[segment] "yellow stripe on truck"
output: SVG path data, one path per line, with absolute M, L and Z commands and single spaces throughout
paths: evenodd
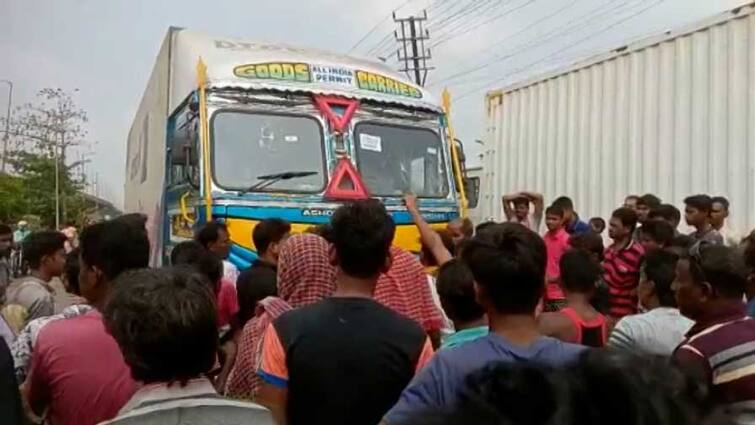
M 252 238 L 252 233 L 259 220 L 252 220 L 232 218 L 224 221 L 228 227 L 231 240 L 236 244 L 244 248 L 256 251 Z M 419 231 L 414 224 L 407 224 L 405 225 L 397 225 L 393 243 L 403 249 L 415 252 L 419 252 L 421 247 Z M 291 223 L 292 234 L 304 233 L 311 227 L 316 225 L 309 223 Z M 437 230 L 446 228 L 447 223 L 435 223 L 430 226 Z

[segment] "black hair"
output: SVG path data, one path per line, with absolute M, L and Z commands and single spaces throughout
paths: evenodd
M 175 266 L 187 266 L 192 267 L 200 274 L 205 277 L 214 291 L 217 291 L 220 281 L 223 276 L 223 262 L 218 256 L 206 249 L 199 243 L 195 241 L 185 241 L 176 245 L 171 252 L 171 264 Z
M 108 281 L 113 281 L 121 272 L 132 269 L 146 268 L 149 262 L 150 247 L 146 232 L 136 229 L 132 226 L 120 221 L 114 220 L 94 224 L 85 228 L 80 235 L 80 243 L 81 257 L 84 263 L 80 266 L 97 267 Z
M 707 393 L 699 383 L 662 357 L 647 357 L 616 350 L 586 350 L 576 361 L 559 368 L 533 362 L 495 362 L 469 375 L 461 388 L 458 402 L 451 411 L 436 412 L 428 411 L 417 412 L 411 422 L 422 425 L 550 425 L 602 425 L 608 423 L 628 425 L 729 425 L 733 423 L 731 418 L 711 403 Z
M 474 286 L 474 278 L 467 265 L 458 259 L 452 259 L 440 267 L 436 284 L 437 290 L 443 309 L 451 320 L 455 322 L 469 322 L 477 320 L 483 317 L 485 313 L 482 307 L 476 301 Z
M 35 269 L 39 268 L 43 257 L 54 255 L 58 251 L 64 248 L 64 244 L 67 239 L 62 233 L 55 231 L 37 231 L 28 235 L 22 243 L 24 259 L 28 262 L 30 268 Z
M 702 194 L 700 195 L 695 195 L 687 197 L 684 201 L 685 205 L 689 206 L 698 210 L 702 212 L 710 212 L 712 208 L 712 198 L 707 195 Z
M 641 205 L 645 206 L 652 210 L 660 206 L 662 203 L 661 199 L 656 196 L 652 194 L 646 194 L 638 198 L 637 203 L 638 206 Z
M 671 204 L 662 204 L 657 207 L 652 209 L 648 214 L 648 218 L 652 220 L 655 219 L 662 219 L 670 222 L 679 223 L 681 220 L 681 214 L 680 210 Z
M 660 250 L 647 253 L 644 259 L 642 267 L 648 280 L 654 282 L 654 290 L 662 307 L 676 307 L 676 302 L 672 288 L 672 284 L 676 277 L 676 266 L 679 256 L 669 251 Z
M 0 224 L 0 235 L 4 235 L 11 234 L 13 233 L 12 228 L 9 226 L 4 224 Z
M 684 250 L 687 250 L 694 244 L 695 240 L 691 237 L 687 235 L 680 234 L 680 235 L 675 236 L 672 240 L 670 245 L 671 247 L 680 248 Z
M 530 199 L 526 197 L 522 196 L 523 197 L 518 197 L 513 200 L 512 203 L 516 206 L 520 205 L 524 205 L 529 206 L 530 202 Z
M 640 197 L 641 196 L 637 195 L 631 194 L 633 195 L 628 195 L 625 197 L 625 201 L 630 199 L 632 200 L 639 201 Z
M 689 258 L 690 261 L 697 261 L 705 281 L 709 283 L 722 297 L 741 300 L 743 296 L 747 280 L 747 270 L 743 257 L 736 249 L 724 246 L 714 245 L 704 245 L 699 247 L 699 259 Z
M 546 217 L 548 215 L 554 215 L 559 217 L 563 217 L 564 215 L 564 210 L 565 209 L 560 206 L 555 204 L 546 208 L 545 213 Z
M 520 314 L 533 312 L 543 293 L 547 256 L 544 242 L 536 233 L 517 223 L 503 223 L 490 226 L 470 240 L 462 251 L 462 259 L 469 267 L 473 274 L 475 281 L 482 288 L 496 310 L 501 313 Z
M 216 309 L 213 296 L 207 288 L 203 278 L 189 269 L 172 268 L 133 270 L 120 275 L 104 312 L 104 318 L 107 330 L 117 342 L 135 380 L 146 383 L 165 382 L 178 382 L 183 383 L 210 371 L 215 362 L 218 339 L 216 320 Z
M 591 225 L 594 223 L 603 230 L 606 228 L 606 223 L 604 219 L 600 217 L 592 217 L 594 218 L 590 218 L 589 223 Z
M 743 253 L 744 259 L 746 266 L 751 268 L 755 268 L 755 230 L 753 230 L 748 236 L 743 239 L 742 244 L 744 246 Z
M 64 268 L 64 275 L 65 275 L 68 287 L 68 292 L 72 293 L 76 295 L 80 295 L 79 277 L 80 267 L 79 257 L 80 253 L 80 248 L 75 248 L 66 255 L 66 258 Z
M 728 199 L 722 196 L 716 196 L 711 198 L 711 204 L 720 203 L 725 211 L 728 211 L 730 207 L 730 203 Z
M 434 231 L 439 235 L 439 236 L 443 244 L 446 249 L 452 256 L 456 256 L 456 247 L 452 236 L 450 232 L 446 229 L 438 229 Z M 423 242 L 421 244 L 421 250 L 423 261 L 425 265 L 430 267 L 437 266 L 437 262 L 432 252 L 428 246 Z
M 336 210 L 331 220 L 332 228 L 333 242 L 339 261 L 340 268 L 349 275 L 361 278 L 368 278 L 377 276 L 385 264 L 395 232 L 395 225 L 393 220 L 388 214 L 383 204 L 379 200 L 370 199 L 368 200 L 358 201 L 342 206 Z
M 638 218 L 637 213 L 633 210 L 629 208 L 622 207 L 615 210 L 612 214 L 612 218 L 617 218 L 621 222 L 623 226 L 629 228 L 632 233 L 637 226 Z
M 474 230 L 474 233 L 477 234 L 483 231 L 487 228 L 496 224 L 496 222 L 491 220 L 488 220 L 477 225 Z
M 604 247 L 602 236 L 594 232 L 590 231 L 585 233 L 572 235 L 569 239 L 569 245 L 574 249 L 580 249 L 594 255 L 599 261 L 603 261 Z
M 647 236 L 660 245 L 666 247 L 670 246 L 674 238 L 674 229 L 667 221 L 661 220 L 649 220 L 644 223 L 640 229 L 641 233 Z
M 210 244 L 214 243 L 219 239 L 221 231 L 228 233 L 227 226 L 223 223 L 216 221 L 210 221 L 203 226 L 197 233 L 195 237 L 195 240 L 200 243 L 203 247 L 208 248 Z
M 118 221 L 128 225 L 132 227 L 133 229 L 143 231 L 146 233 L 146 229 L 145 227 L 148 220 L 147 215 L 140 213 L 130 213 L 119 216 L 112 221 Z
M 602 272 L 600 265 L 591 257 L 590 253 L 580 249 L 570 249 L 561 256 L 559 263 L 561 276 L 561 283 L 566 290 L 570 292 L 588 294 L 594 292 L 598 280 Z
M 252 235 L 253 241 L 259 255 L 264 255 L 271 244 L 280 242 L 291 230 L 291 226 L 287 221 L 277 218 L 271 218 L 260 221 L 254 228 Z
M 552 205 L 561 207 L 564 211 L 572 211 L 574 210 L 574 206 L 573 202 L 570 198 L 565 196 L 561 196 L 553 201 Z

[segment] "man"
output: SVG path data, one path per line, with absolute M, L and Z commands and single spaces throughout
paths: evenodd
M 533 192 L 519 192 L 504 196 L 502 200 L 504 211 L 507 221 L 519 223 L 532 230 L 538 232 L 542 221 L 544 210 L 544 199 L 542 194 Z M 534 205 L 534 213 L 530 217 L 530 204 Z
M 379 275 L 389 269 L 391 264 L 390 246 L 395 232 L 395 225 L 382 204 L 375 200 L 366 200 L 340 207 L 332 218 L 332 244 L 329 261 L 337 268 L 336 290 L 332 297 L 284 314 L 272 323 L 265 333 L 259 374 L 264 382 L 259 397 L 262 404 L 270 407 L 278 424 L 377 424 L 382 416 L 395 402 L 416 371 L 422 368 L 432 354 L 431 342 L 418 324 L 379 304 L 372 299 Z
M 6 225 L 0 224 L 0 305 L 5 304 L 5 295 L 7 288 L 10 283 L 12 274 L 9 262 L 9 259 L 13 242 L 13 233 L 11 228 Z
M 674 236 L 674 230 L 667 221 L 649 219 L 640 229 L 640 233 L 639 242 L 643 247 L 646 253 L 653 251 L 666 249 L 671 246 Z
M 50 322 L 40 331 L 34 349 L 30 371 L 27 381 L 28 402 L 34 412 L 38 415 L 45 411 L 50 423 L 61 425 L 69 424 L 92 425 L 113 418 L 133 394 L 136 388 L 129 369 L 125 362 L 116 342 L 105 330 L 101 314 L 113 288 L 116 278 L 124 271 L 147 267 L 149 259 L 149 241 L 145 233 L 119 221 L 97 223 L 85 229 L 80 236 L 80 274 L 79 279 L 81 293 L 95 309 L 77 317 Z
M 720 233 L 711 225 L 712 198 L 707 195 L 695 195 L 689 197 L 684 200 L 685 206 L 685 218 L 688 225 L 696 228 L 689 236 L 693 238 L 695 243 L 704 242 L 715 245 L 724 245 L 724 240 Z
M 636 205 L 635 211 L 639 225 L 635 230 L 633 237 L 634 241 L 638 241 L 640 236 L 640 227 L 649 219 L 649 215 L 651 211 L 658 208 L 662 202 L 659 198 L 652 194 L 646 194 L 638 198 Z
M 678 227 L 680 223 L 681 219 L 681 214 L 678 208 L 670 204 L 662 204 L 655 209 L 651 210 L 648 215 L 648 220 L 661 220 L 665 221 L 670 224 L 674 232 L 674 237 L 679 235 Z
M 544 300 L 544 311 L 549 312 L 555 312 L 560 310 L 564 305 L 566 301 L 564 294 L 561 288 L 560 277 L 561 274 L 559 265 L 561 257 L 569 247 L 569 241 L 570 237 L 564 228 L 564 211 L 558 206 L 553 205 L 547 208 L 545 214 L 547 231 L 543 236 L 547 254 L 546 279 L 546 290 Z
M 705 384 L 710 392 L 711 401 L 729 412 L 737 424 L 753 424 L 755 416 L 751 407 L 755 402 L 755 357 L 752 353 L 752 348 L 755 343 L 755 321 L 747 316 L 742 302 L 747 273 L 741 254 L 731 248 L 718 245 L 696 245 L 690 251 L 689 256 L 684 257 L 677 263 L 674 290 L 677 303 L 682 314 L 696 322 L 672 356 L 675 364 L 692 377 Z
M 671 252 L 656 250 L 647 254 L 643 263 L 638 293 L 640 303 L 646 313 L 624 317 L 619 321 L 611 334 L 607 347 L 625 350 L 639 354 L 669 357 L 677 346 L 681 343 L 686 333 L 694 323 L 680 314 L 677 308 L 672 289 L 672 285 L 676 275 L 676 264 L 679 257 Z
M 732 247 L 738 245 L 741 241 L 741 237 L 730 227 L 728 221 L 730 204 L 727 198 L 722 196 L 712 197 L 712 203 L 710 216 L 711 224 L 716 231 L 721 235 L 724 241 L 724 245 Z
M 5 340 L 0 337 L 0 418 L 2 418 L 3 424 L 10 425 L 21 425 L 26 423 L 19 393 L 19 388 L 13 372 L 13 359 Z
M 24 241 L 23 246 L 24 257 L 30 268 L 30 274 L 11 283 L 6 292 L 6 303 L 19 305 L 25 308 L 27 312 L 26 323 L 38 318 L 55 315 L 54 289 L 49 285 L 52 279 L 62 275 L 65 264 L 65 256 L 64 245 L 66 238 L 61 233 L 53 231 L 41 231 L 30 234 Z
M 485 312 L 475 299 L 474 284 L 474 277 L 466 265 L 458 259 L 453 259 L 440 267 L 437 279 L 437 291 L 443 310 L 453 324 L 454 333 L 444 338 L 441 349 L 454 348 L 488 335 L 489 329 Z
M 227 226 L 223 223 L 214 221 L 205 224 L 197 234 L 195 238 L 201 245 L 218 256 L 223 260 L 224 270 L 224 279 L 235 286 L 239 273 L 235 265 L 227 260 L 230 254 L 231 242 Z
M 114 419 L 105 424 L 119 425 L 182 424 L 190 425 L 217 424 L 273 424 L 269 412 L 259 405 L 223 399 L 219 396 L 206 376 L 214 366 L 218 335 L 215 319 L 215 304 L 204 277 L 186 269 L 147 269 L 122 274 L 117 280 L 111 299 L 108 303 L 104 315 L 107 330 L 117 341 L 132 375 L 140 387 Z
M 463 385 L 469 375 L 497 362 L 536 362 L 556 366 L 568 364 L 575 361 L 584 348 L 543 336 L 539 333 L 535 311 L 543 294 L 547 257 L 545 245 L 537 234 L 520 225 L 511 223 L 489 225 L 469 242 L 462 251 L 462 259 L 469 267 L 474 277 L 476 297 L 488 316 L 490 331 L 488 335 L 451 350 L 440 350 L 427 366 L 423 368 L 402 394 L 398 402 L 383 419 L 389 425 L 399 425 L 421 423 L 428 413 L 446 414 L 452 411 L 462 397 Z
M 13 237 L 16 244 L 22 244 L 25 239 L 31 234 L 31 230 L 29 230 L 27 221 L 22 220 L 17 223 L 17 229 L 14 233 Z
M 636 211 L 638 201 L 640 197 L 637 195 L 629 195 L 625 198 L 623 207 L 631 209 Z
M 577 235 L 587 233 L 591 231 L 591 227 L 586 223 L 580 220 L 579 215 L 575 212 L 573 202 L 570 198 L 563 196 L 555 200 L 552 205 L 559 207 L 564 211 L 565 225 L 566 231 L 571 235 Z
M 449 233 L 453 242 L 453 246 L 459 246 L 463 241 L 472 237 L 474 233 L 474 226 L 472 222 L 469 218 L 463 218 L 459 217 L 449 222 L 446 229 Z
M 748 269 L 748 275 L 745 289 L 745 293 L 747 301 L 747 314 L 751 317 L 755 317 L 755 229 L 743 240 L 743 251 L 745 263 Z
M 641 261 L 644 253 L 642 245 L 632 239 L 637 223 L 637 215 L 633 210 L 626 208 L 619 208 L 613 212 L 609 225 L 609 236 L 614 243 L 605 250 L 603 266 L 604 270 L 604 280 L 609 290 L 609 305 L 608 316 L 609 329 L 621 318 L 628 315 L 636 314 L 638 302 L 636 291 L 639 282 Z
M 589 219 L 588 223 L 592 231 L 593 232 L 599 235 L 600 235 L 605 231 L 606 225 L 605 221 L 603 218 L 599 217 L 594 217 Z
M 281 219 L 274 218 L 264 220 L 258 223 L 253 230 L 252 237 L 258 256 L 250 268 L 242 272 L 237 279 L 236 288 L 239 307 L 239 321 L 241 327 L 254 316 L 256 303 L 269 296 L 275 296 L 277 292 L 277 264 L 280 247 L 290 234 L 291 228 L 289 223 Z

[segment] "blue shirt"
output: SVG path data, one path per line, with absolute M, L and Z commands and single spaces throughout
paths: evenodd
M 383 418 L 388 425 L 407 425 L 415 423 L 429 412 L 449 412 L 454 408 L 464 387 L 465 380 L 468 375 L 479 370 L 492 363 L 500 361 L 513 362 L 526 361 L 537 362 L 554 366 L 559 366 L 573 362 L 586 347 L 565 343 L 551 337 L 541 337 L 528 347 L 514 346 L 503 337 L 495 333 L 489 333 L 488 335 L 453 349 L 441 350 L 434 356 L 433 360 L 418 373 L 401 395 L 396 405 Z
M 447 336 L 444 340 L 441 346 L 442 349 L 452 348 L 460 346 L 488 335 L 489 331 L 489 326 L 479 326 L 472 328 L 461 330 Z
M 587 223 L 580 220 L 578 215 L 576 219 L 573 223 L 568 224 L 566 228 L 567 232 L 571 235 L 579 235 L 587 233 L 593 230 Z

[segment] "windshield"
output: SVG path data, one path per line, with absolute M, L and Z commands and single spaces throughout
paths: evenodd
M 361 123 L 356 126 L 354 135 L 357 147 L 360 174 L 372 194 L 379 196 L 400 196 L 410 191 L 420 197 L 447 197 L 448 186 L 441 139 L 437 133 L 428 129 L 376 123 Z
M 264 191 L 318 192 L 324 189 L 325 183 L 323 156 L 323 139 L 321 126 L 316 119 L 306 116 L 263 114 L 232 111 L 222 111 L 214 115 L 212 128 L 213 140 L 214 176 L 218 185 L 224 189 L 239 190 L 246 190 L 258 183 L 258 177 L 293 171 L 300 172 L 314 172 L 310 176 L 279 180 L 265 187 Z

